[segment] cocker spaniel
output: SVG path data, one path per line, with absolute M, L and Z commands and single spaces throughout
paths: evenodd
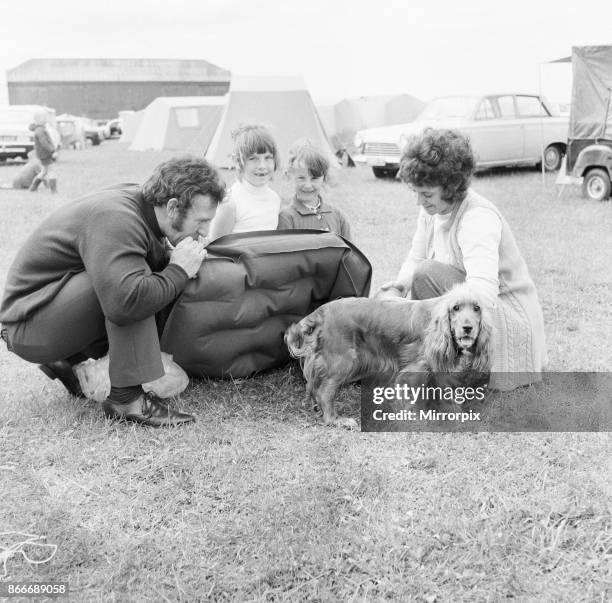
M 360 380 L 376 380 L 376 382 L 426 383 L 444 386 L 466 386 L 482 382 L 482 376 L 490 373 L 491 355 L 491 327 L 487 314 L 475 292 L 466 284 L 460 284 L 441 297 L 427 300 L 347 298 L 329 302 L 288 328 L 285 334 L 285 341 L 292 357 L 299 359 L 306 382 L 307 390 L 315 405 L 322 411 L 324 424 L 332 424 L 354 429 L 358 427 L 355 419 L 337 416 L 334 405 L 335 395 L 342 384 Z

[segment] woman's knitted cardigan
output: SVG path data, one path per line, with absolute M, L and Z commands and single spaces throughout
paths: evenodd
M 500 219 L 502 227 L 499 249 L 499 293 L 496 304 L 492 310 L 494 353 L 490 385 L 491 389 L 508 390 L 542 380 L 540 373 L 547 360 L 543 318 L 535 286 L 529 274 L 527 266 L 519 250 L 509 225 L 496 207 L 489 201 L 474 191 L 469 190 L 466 198 L 453 209 L 450 219 L 443 226 L 449 230 L 450 264 L 464 271 L 463 259 L 457 236 L 463 217 L 468 210 L 474 208 L 486 208 L 492 210 Z M 433 241 L 433 216 L 426 223 L 426 237 L 428 252 L 432 251 Z

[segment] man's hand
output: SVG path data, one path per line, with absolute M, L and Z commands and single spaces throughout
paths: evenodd
M 179 242 L 171 252 L 169 262 L 179 265 L 187 274 L 190 279 L 196 278 L 200 267 L 207 254 L 205 247 L 205 241 L 201 238 L 197 241 L 190 237 L 186 237 Z

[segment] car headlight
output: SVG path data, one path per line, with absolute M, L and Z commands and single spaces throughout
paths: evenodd
M 354 146 L 359 149 L 361 149 L 361 148 L 364 143 L 364 141 L 361 135 L 358 133 L 356 135 L 354 139 Z

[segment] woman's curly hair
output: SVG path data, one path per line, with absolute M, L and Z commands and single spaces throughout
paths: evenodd
M 423 132 L 409 140 L 401 159 L 399 175 L 402 181 L 417 186 L 442 186 L 442 199 L 450 203 L 461 202 L 465 198 L 475 167 L 474 155 L 468 138 L 459 132 L 452 130 L 439 130 L 427 127 Z

